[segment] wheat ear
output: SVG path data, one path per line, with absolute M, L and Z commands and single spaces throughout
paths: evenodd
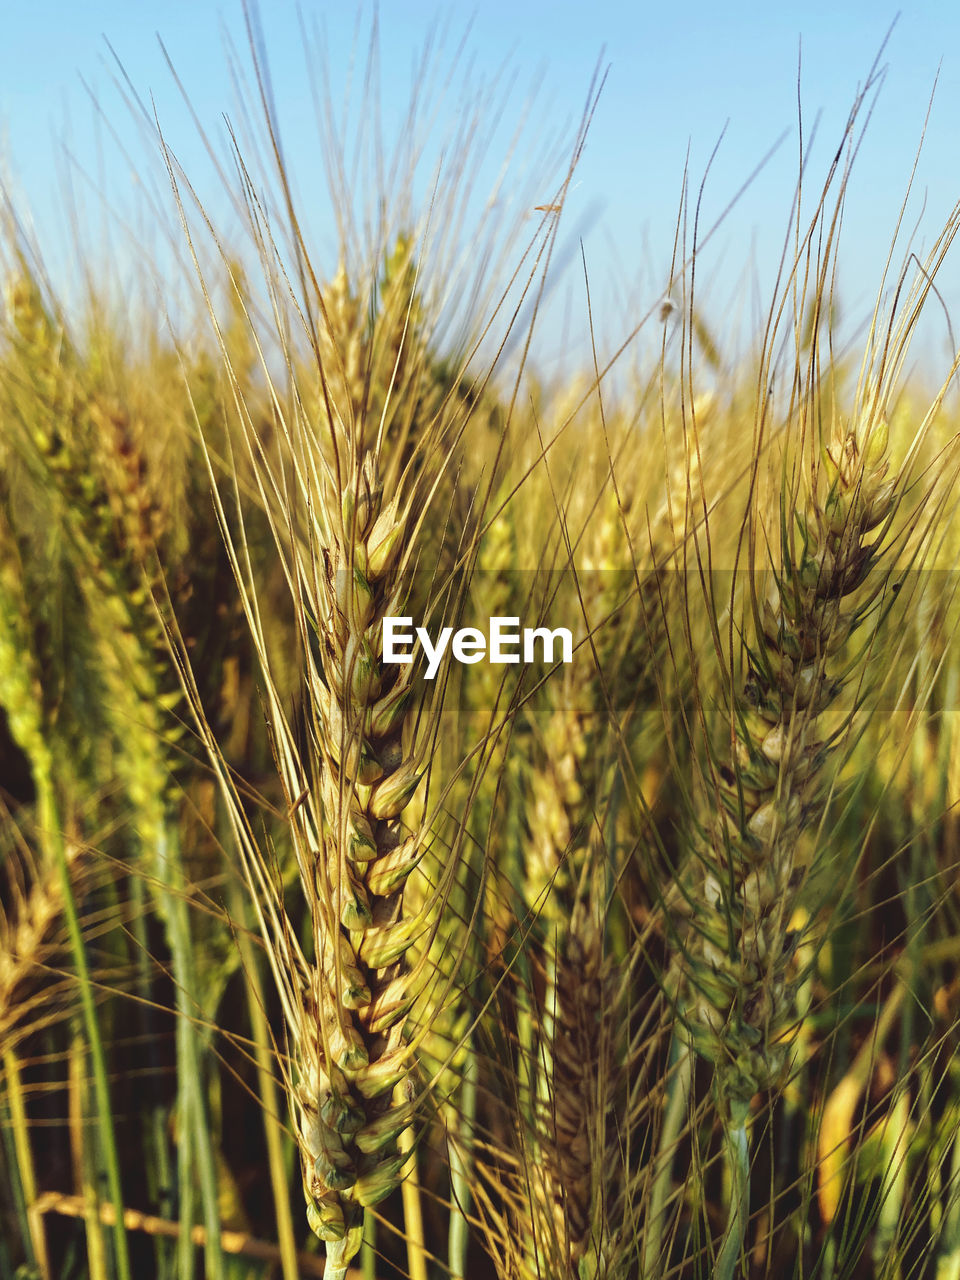
M 571 666 L 555 672 L 543 689 L 547 707 L 530 776 L 530 822 L 525 847 L 525 904 L 532 920 L 529 948 L 543 973 L 544 995 L 521 991 L 534 1024 L 529 1039 L 529 1087 L 519 1109 L 530 1136 L 521 1134 L 521 1175 L 529 1189 L 516 1195 L 521 1211 L 520 1233 L 534 1242 L 524 1266 L 557 1275 L 604 1274 L 615 1264 L 621 1236 L 626 1176 L 621 1151 L 610 1143 L 612 1110 L 620 1089 L 626 1047 L 619 1015 L 622 997 L 607 952 L 611 887 L 618 873 L 605 845 L 613 820 L 613 795 L 629 724 L 646 692 L 659 634 L 648 594 L 656 590 L 654 572 L 617 568 L 631 553 L 624 494 L 609 482 L 573 545 L 569 516 L 562 516 L 567 557 L 581 567 L 565 575 L 568 609 L 582 613 L 586 633 Z
M 418 836 L 406 833 L 399 819 L 423 772 L 404 739 L 411 694 L 409 667 L 385 667 L 379 655 L 383 616 L 394 609 L 391 571 L 400 550 L 405 524 L 395 502 L 383 509 L 375 459 L 367 453 L 351 479 L 319 573 L 318 661 L 310 663 L 308 682 L 314 709 L 322 810 L 320 838 L 306 892 L 314 922 L 318 958 L 322 958 L 311 995 L 315 1010 L 314 1033 L 302 1039 L 295 1054 L 297 1128 L 311 1226 L 328 1244 L 328 1261 L 345 1263 L 360 1247 L 361 1209 L 378 1203 L 397 1185 L 402 1159 L 396 1140 L 410 1120 L 410 1099 L 394 1100 L 394 1087 L 405 1077 L 408 1064 L 402 1025 L 411 1000 L 402 963 L 419 925 L 402 917 L 403 885 L 422 852 Z
M 312 930 L 312 955 L 304 955 L 210 730 L 201 715 L 199 724 L 224 789 L 290 1036 L 290 1063 L 283 1069 L 294 1119 L 309 1224 L 326 1246 L 330 1276 L 342 1275 L 361 1244 L 363 1211 L 397 1188 L 405 1155 L 398 1150 L 398 1137 L 411 1123 L 412 1095 L 408 1080 L 411 1056 L 403 1025 L 414 995 L 405 964 L 407 951 L 425 927 L 425 913 L 408 919 L 403 910 L 403 885 L 424 852 L 423 828 L 407 829 L 400 817 L 426 771 L 413 742 L 412 667 L 382 663 L 382 618 L 403 611 L 399 569 L 411 530 L 408 505 L 384 500 L 375 451 L 353 449 L 335 462 L 341 473 L 339 491 L 305 423 L 289 431 L 309 516 L 306 537 L 274 526 L 295 600 L 304 662 L 302 688 L 306 751 L 291 728 L 272 679 L 257 603 L 244 581 L 237 549 L 227 540 L 263 672 L 275 753 L 289 808 L 287 823 Z
M 702 882 L 695 899 L 694 926 L 685 955 L 691 991 L 687 1023 L 694 1047 L 714 1065 L 722 1098 L 740 1105 L 781 1079 L 789 1054 L 789 1032 L 795 1020 L 788 969 L 791 955 L 789 924 L 808 870 L 801 859 L 800 833 L 823 812 L 830 776 L 825 767 L 831 750 L 827 713 L 840 696 L 849 677 L 849 663 L 841 655 L 887 579 L 881 568 L 871 580 L 884 548 L 883 525 L 888 528 L 899 498 L 898 486 L 887 480 L 887 428 L 882 418 L 837 428 L 825 453 L 830 482 L 825 495 L 813 493 L 796 535 L 785 529 L 782 569 L 770 578 L 767 594 L 756 600 L 756 639 L 735 725 L 736 760 L 719 774 L 720 813 L 703 827 Z
M 791 1064 L 791 1047 L 799 1022 L 796 994 L 802 975 L 792 963 L 798 940 L 792 921 L 812 872 L 824 870 L 803 833 L 823 818 L 837 771 L 831 761 L 858 721 L 860 697 L 850 698 L 850 685 L 859 673 L 851 642 L 865 623 L 877 627 L 891 597 L 895 523 L 908 483 L 909 461 L 890 479 L 887 426 L 881 398 L 872 396 L 853 423 L 838 422 L 823 452 L 823 476 L 813 467 L 804 511 L 793 510 L 793 486 L 783 486 L 779 569 L 764 576 L 754 569 L 750 582 L 754 624 L 747 677 L 735 701 L 732 721 L 733 759 L 714 776 L 718 808 L 699 825 L 699 883 L 689 900 L 693 924 L 681 951 L 687 985 L 683 1023 L 693 1048 L 711 1064 L 732 1184 L 729 1219 L 716 1264 L 716 1275 L 726 1280 L 738 1267 L 747 1223 L 750 1166 L 747 1123 L 752 1096 L 783 1083 Z

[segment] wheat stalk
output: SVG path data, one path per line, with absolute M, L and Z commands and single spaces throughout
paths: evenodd
M 43 695 L 41 674 L 32 642 L 35 621 L 31 614 L 20 554 L 9 517 L 9 497 L 5 485 L 0 488 L 0 705 L 4 708 L 13 738 L 29 761 L 35 787 L 38 839 L 46 864 L 58 878 L 60 902 L 76 973 L 83 1023 L 92 1060 L 99 1131 L 110 1194 L 118 1205 L 122 1203 L 118 1154 L 114 1132 L 105 1051 L 97 1015 L 88 959 L 75 897 L 67 843 L 62 830 L 51 717 Z M 117 1271 L 122 1280 L 130 1280 L 129 1253 L 122 1225 L 118 1225 L 115 1232 Z
M 749 1190 L 748 1113 L 755 1093 L 782 1085 L 791 1066 L 791 1044 L 798 1026 L 795 915 L 809 886 L 819 895 L 836 892 L 839 870 L 830 875 L 822 842 L 804 835 L 823 821 L 836 780 L 836 761 L 856 738 L 865 692 L 858 659 L 870 659 L 871 641 L 894 599 L 897 557 L 921 565 L 933 517 L 929 512 L 898 520 L 912 483 L 915 460 L 945 393 L 946 382 L 892 467 L 887 410 L 930 281 L 957 229 L 955 214 L 885 334 L 874 316 L 853 414 L 846 419 L 834 408 L 832 426 L 818 448 L 806 415 L 815 397 L 810 391 L 801 411 L 801 450 L 809 465 L 791 475 L 785 463 L 780 492 L 780 532 L 772 547 L 757 512 L 759 485 L 752 486 L 753 516 L 750 520 L 748 589 L 752 627 L 745 629 L 747 670 L 729 705 L 729 757 L 716 753 L 694 832 L 693 884 L 686 886 L 673 928 L 686 989 L 680 1001 L 683 1030 L 695 1050 L 711 1064 L 734 1186 L 728 1228 L 717 1263 L 718 1276 L 732 1276 L 743 1243 Z M 819 911 L 806 914 L 807 930 L 818 927 Z M 854 644 L 864 627 L 867 640 Z M 935 491 L 936 472 L 926 497 Z
M 526 827 L 522 848 L 522 884 L 519 956 L 517 1114 L 507 1120 L 515 1125 L 516 1171 L 506 1159 L 500 1172 L 518 1214 L 514 1229 L 526 1255 L 509 1253 L 502 1264 L 528 1274 L 543 1271 L 551 1275 L 606 1274 L 630 1254 L 624 1230 L 628 1176 L 613 1117 L 623 1100 L 622 1078 L 627 1052 L 624 1016 L 627 979 L 613 967 L 608 932 L 618 868 L 608 845 L 615 829 L 613 794 L 619 770 L 635 742 L 634 718 L 649 694 L 649 677 L 657 651 L 656 568 L 617 568 L 633 557 L 625 495 L 609 481 L 578 532 L 572 510 L 559 515 L 568 562 L 578 568 L 548 578 L 552 613 L 582 614 L 585 630 L 572 665 L 553 672 L 528 713 L 532 725 Z
M 255 589 L 244 574 L 245 548 L 233 543 L 218 493 L 217 506 L 265 681 L 268 716 L 288 810 L 287 824 L 311 927 L 312 953 L 303 954 L 209 728 L 201 716 L 200 726 L 225 791 L 290 1035 L 290 1061 L 284 1074 L 294 1121 L 310 1227 L 326 1244 L 330 1274 L 341 1274 L 361 1245 L 363 1213 L 397 1188 L 404 1159 L 397 1141 L 412 1119 L 411 1048 L 404 1035 L 404 1021 L 416 992 L 404 957 L 427 925 L 432 902 L 412 916 L 404 913 L 403 885 L 424 854 L 427 828 L 419 821 L 408 829 L 400 817 L 429 769 L 413 731 L 417 712 L 412 667 L 382 663 L 382 619 L 404 611 L 404 568 L 415 529 L 410 500 L 383 494 L 377 438 L 367 438 L 350 402 L 338 403 L 323 380 L 327 440 L 299 415 L 281 424 L 294 484 L 284 490 L 245 421 L 250 453 L 294 601 L 302 659 L 303 745 L 290 725 L 274 681 Z

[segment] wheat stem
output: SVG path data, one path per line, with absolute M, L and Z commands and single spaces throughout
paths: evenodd
M 283 1128 L 278 1118 L 280 1114 L 280 1095 L 273 1072 L 274 1057 L 269 1027 L 264 1009 L 264 995 L 258 956 L 245 929 L 239 929 L 237 933 L 243 965 L 248 1010 L 251 1022 L 268 1162 L 283 1280 L 298 1280 L 297 1252 L 293 1220 L 288 1191 L 283 1145 Z M 242 920 L 244 911 L 236 882 L 232 881 L 233 913 Z
M 729 1116 L 724 1118 L 724 1147 L 727 1166 L 731 1174 L 730 1198 L 727 1223 L 715 1269 L 715 1280 L 733 1280 L 743 1255 L 745 1235 L 749 1214 L 750 1165 L 747 1126 L 749 1108 L 747 1104 L 737 1102 L 731 1106 Z
M 458 1132 L 449 1145 L 451 1196 L 452 1201 L 448 1231 L 448 1264 L 451 1280 L 465 1280 L 470 1233 L 468 1217 L 471 1201 L 471 1174 L 473 1166 L 471 1147 L 476 1114 L 479 1067 L 471 1036 L 465 1046 L 466 1058 L 461 1075 L 461 1085 L 457 1112 Z
M 97 1108 L 98 1128 L 110 1197 L 115 1204 L 122 1205 L 120 1169 L 113 1122 L 113 1109 L 110 1094 L 105 1051 L 97 1015 L 88 961 L 77 909 L 53 785 L 45 770 L 34 762 L 39 826 L 59 876 L 65 920 L 79 986 L 83 1025 L 92 1062 L 94 1093 Z M 118 1280 L 131 1280 L 129 1257 L 126 1235 L 122 1220 L 114 1224 L 115 1263 Z
M 205 1261 L 211 1280 L 222 1280 L 223 1259 L 219 1244 L 220 1227 L 218 1186 L 211 1131 L 203 1091 L 203 1062 L 198 1042 L 199 1032 L 194 1023 L 196 1005 L 193 996 L 198 987 L 186 899 L 177 890 L 180 879 L 176 835 L 172 827 L 161 824 L 158 829 L 157 863 L 161 870 L 161 900 L 167 922 L 175 973 L 178 978 L 176 993 L 177 1020 L 176 1035 L 181 1131 L 181 1144 L 179 1152 L 181 1192 L 185 1189 L 184 1178 L 190 1184 L 196 1171 L 199 1181 L 206 1234 Z M 189 1228 L 185 1227 L 181 1237 L 181 1263 L 185 1262 L 183 1240 L 189 1242 Z M 190 1149 L 194 1143 L 196 1151 L 196 1170 Z
M 958 1127 L 951 1145 L 950 1174 L 948 1184 L 947 1206 L 938 1246 L 936 1280 L 960 1280 L 960 1127 Z
M 377 1222 L 374 1209 L 368 1208 L 364 1210 L 363 1225 L 363 1242 L 361 1248 L 361 1272 L 364 1280 L 376 1280 L 377 1274 Z
M 96 1157 L 94 1148 L 84 1140 L 88 1111 L 88 1094 L 87 1048 L 80 1030 L 76 1027 L 68 1052 L 68 1108 L 72 1156 L 75 1181 L 80 1189 L 86 1227 L 86 1249 L 90 1280 L 108 1280 L 107 1252 L 99 1215 L 99 1193 L 95 1171 Z
M 399 1150 L 408 1156 L 401 1172 L 401 1189 L 403 1206 L 408 1275 L 411 1280 L 428 1280 L 427 1260 L 417 1151 L 412 1128 L 407 1128 L 401 1134 L 398 1141 Z
M 10 1121 L 17 1160 L 17 1171 L 21 1184 L 29 1230 L 29 1240 L 32 1251 L 31 1261 L 38 1266 L 44 1280 L 50 1280 L 51 1274 L 46 1238 L 42 1218 L 37 1209 L 37 1183 L 19 1062 L 15 1053 L 11 1048 L 5 1046 L 2 1057 L 7 1086 L 6 1096 L 10 1114 Z
M 671 1052 L 671 1064 L 667 1088 L 667 1101 L 653 1173 L 643 1239 L 641 1275 L 646 1280 L 654 1280 L 664 1269 L 667 1203 L 672 1189 L 672 1169 L 676 1153 L 676 1147 L 688 1112 L 693 1076 L 694 1055 L 680 1028 L 675 1028 Z
M 148 915 L 152 908 L 148 903 L 146 883 L 141 876 L 133 876 L 130 883 L 132 916 L 131 929 L 134 944 L 140 1032 L 148 1046 L 148 1061 L 152 1072 L 159 1077 L 160 1061 L 155 1013 L 152 997 L 152 968 L 148 935 Z M 175 1202 L 174 1173 L 166 1125 L 167 1113 L 159 1097 L 151 1089 L 148 1103 L 144 1108 L 144 1130 L 148 1176 L 147 1189 L 153 1203 L 166 1206 Z M 165 1276 L 172 1274 L 175 1249 L 168 1238 L 158 1234 L 155 1239 L 155 1252 L 158 1275 Z

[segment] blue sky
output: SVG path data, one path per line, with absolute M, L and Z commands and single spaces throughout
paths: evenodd
M 813 151 L 811 183 L 822 174 L 838 143 L 849 106 L 897 12 L 875 3 L 730 4 L 615 3 L 610 0 L 489 0 L 481 6 L 382 1 L 380 6 L 382 98 L 388 128 L 406 105 L 417 51 L 445 24 L 445 47 L 452 50 L 469 23 L 465 54 L 478 78 L 500 74 L 510 93 L 496 144 L 505 143 L 533 94 L 529 160 L 518 159 L 518 180 L 537 169 L 539 139 L 563 121 L 576 122 L 600 54 L 611 68 L 565 215 L 562 243 L 570 265 L 555 297 L 558 309 L 582 329 L 583 287 L 576 260 L 582 235 L 596 306 L 610 340 L 655 302 L 666 275 L 687 148 L 692 182 L 698 184 L 723 127 L 727 129 L 706 187 L 703 220 L 711 224 L 781 134 L 788 139 L 722 225 L 705 261 L 703 302 L 716 324 L 751 298 L 766 299 L 785 230 L 797 169 L 797 61 L 802 40 L 802 102 L 807 130 L 822 112 L 819 143 Z M 151 96 L 170 142 L 229 233 L 229 213 L 218 209 L 218 186 L 155 39 L 159 31 L 199 118 L 216 133 L 222 111 L 236 118 L 237 100 L 224 51 L 224 32 L 243 46 L 242 4 L 171 0 L 165 4 L 39 1 L 31 6 L 5 3 L 0 48 L 0 159 L 22 202 L 32 208 L 49 251 L 70 253 L 58 183 L 68 170 L 85 206 L 82 219 L 96 223 L 98 188 L 119 208 L 140 183 L 163 182 L 157 159 L 121 97 L 104 38 L 109 39 L 137 91 Z M 912 222 L 921 215 L 919 243 L 928 244 L 960 194 L 960 21 L 952 3 L 905 5 L 885 49 L 886 78 L 853 175 L 840 254 L 841 301 L 848 315 L 865 316 L 876 289 L 939 66 L 940 78 L 915 191 Z M 316 161 L 314 120 L 295 4 L 274 0 L 260 12 L 286 142 L 304 180 L 300 190 L 318 211 L 317 232 L 323 240 L 322 188 L 308 181 Z M 321 32 L 335 80 L 346 74 L 357 20 L 372 11 L 343 0 L 301 0 L 305 21 Z M 960 303 L 957 272 L 948 265 L 942 283 L 948 302 Z M 150 233 L 142 212 L 131 247 Z M 116 130 L 134 164 L 120 154 L 110 132 Z M 555 326 L 552 355 L 558 359 L 564 342 Z M 99 119 L 86 88 L 92 89 L 104 115 Z

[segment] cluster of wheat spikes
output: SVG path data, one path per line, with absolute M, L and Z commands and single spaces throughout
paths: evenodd
M 656 303 L 609 359 L 592 324 L 593 364 L 544 384 L 527 366 L 533 330 L 549 311 L 568 194 L 593 108 L 527 186 L 514 169 L 479 206 L 474 186 L 501 116 L 483 93 L 452 105 L 457 76 L 441 76 L 437 102 L 417 104 L 392 150 L 368 111 L 356 122 L 318 94 L 318 120 L 338 243 L 322 260 L 284 155 L 266 65 L 254 54 L 248 83 L 264 111 L 231 137 L 233 170 L 218 170 L 247 238 L 228 243 L 164 137 L 158 140 L 196 322 L 180 296 L 137 312 L 125 294 L 64 304 L 15 212 L 3 206 L 0 404 L 0 1280 L 350 1276 L 524 1280 L 801 1276 L 960 1279 L 960 846 L 955 483 L 959 474 L 957 357 L 952 344 L 931 395 L 907 359 L 924 323 L 939 334 L 937 281 L 960 223 L 956 209 L 922 262 L 896 239 L 866 333 L 847 341 L 834 323 L 843 208 L 875 73 L 857 100 L 813 205 L 810 158 L 797 185 L 779 278 L 755 358 L 730 357 L 699 301 L 711 250 L 683 190 L 674 259 Z M 573 632 L 573 660 L 504 664 L 383 660 L 384 619 L 404 615 L 437 634 L 497 617 Z M 458 164 L 423 174 L 436 121 L 452 121 L 439 149 Z

